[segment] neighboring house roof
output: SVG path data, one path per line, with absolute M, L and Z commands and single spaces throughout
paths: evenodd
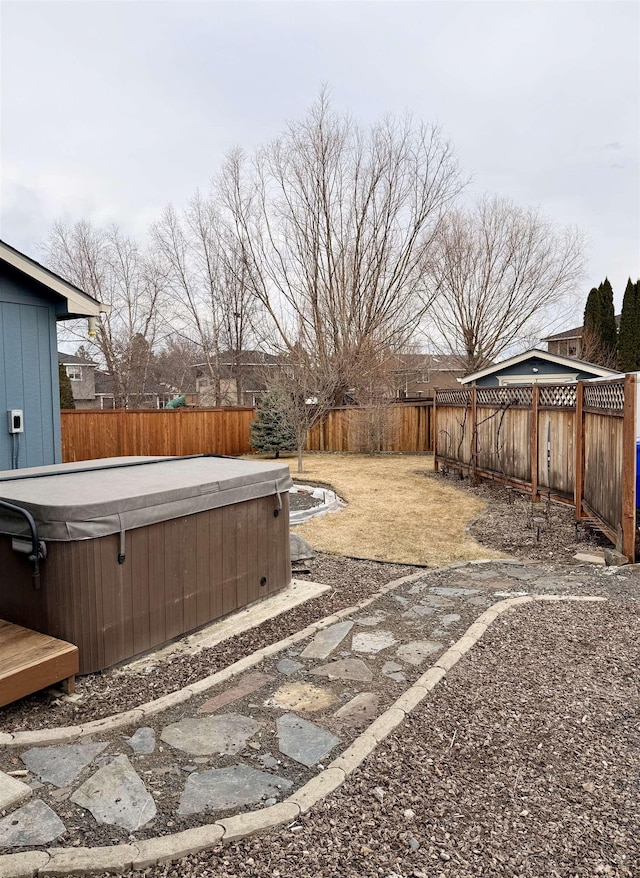
M 112 396 L 114 393 L 114 386 L 113 377 L 108 373 L 104 371 L 96 369 L 95 374 L 95 388 L 96 396 Z M 139 395 L 148 396 L 173 396 L 177 392 L 162 384 L 148 383 L 143 392 Z
M 468 384 L 472 382 L 501 371 L 508 367 L 516 365 L 534 357 L 543 360 L 580 371 L 592 372 L 596 377 L 610 377 L 616 375 L 615 371 L 583 360 L 550 353 L 540 349 L 534 348 L 515 356 L 487 367 L 458 379 L 461 384 Z
M 544 342 L 549 342 L 565 340 L 570 340 L 582 337 L 584 330 L 584 326 L 580 326 L 540 339 Z M 616 315 L 615 319 L 618 328 L 620 324 L 621 315 Z
M 53 294 L 66 302 L 66 313 L 59 319 L 69 319 L 77 317 L 97 316 L 101 313 L 109 313 L 109 307 L 93 298 L 77 287 L 3 241 L 0 241 L 0 260 L 45 287 Z
M 401 354 L 397 356 L 398 366 L 394 371 L 404 371 L 409 370 L 422 371 L 422 370 L 464 373 L 463 358 L 458 355 L 452 354 Z
M 96 363 L 85 358 L 80 358 L 74 355 L 63 352 L 58 352 L 58 362 L 64 365 L 80 365 L 92 367 L 96 367 Z
M 219 358 L 220 366 L 226 367 L 239 366 L 247 367 L 254 366 L 276 365 L 280 362 L 280 358 L 276 355 L 271 354 L 255 350 L 241 350 L 236 352 L 228 350 L 220 353 Z M 201 368 L 208 367 L 208 363 L 204 362 L 191 364 L 193 368 Z

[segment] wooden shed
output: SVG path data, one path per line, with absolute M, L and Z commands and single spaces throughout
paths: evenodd
M 103 669 L 159 646 L 288 585 L 291 580 L 288 493 L 291 481 L 287 465 L 208 456 L 175 458 L 119 458 L 0 472 L 0 499 L 23 511 L 0 508 L 0 618 L 77 645 L 80 674 Z M 46 546 L 37 570 L 29 560 L 35 539 Z M 27 524 L 30 515 L 37 534 Z

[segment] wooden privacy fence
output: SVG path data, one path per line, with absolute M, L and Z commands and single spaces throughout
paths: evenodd
M 309 432 L 306 448 L 310 451 L 355 452 L 367 453 L 374 452 L 427 452 L 432 450 L 432 414 L 433 408 L 431 403 L 395 404 L 384 406 L 341 407 L 330 410 L 324 419 Z
M 175 410 L 66 410 L 62 412 L 62 445 L 63 461 L 72 461 L 130 455 L 183 455 L 207 453 L 230 455 L 238 455 L 250 452 L 249 426 L 254 417 L 254 408 L 235 408 L 201 409 L 182 408 Z
M 175 410 L 63 410 L 62 415 L 62 449 L 64 462 L 128 455 L 181 455 L 205 453 L 239 455 L 251 452 L 249 427 L 256 414 L 254 408 L 232 408 L 200 409 L 182 408 Z M 394 404 L 389 406 L 340 408 L 329 411 L 324 422 L 313 428 L 308 437 L 307 451 L 371 452 L 424 452 L 432 450 L 432 404 L 421 403 L 414 405 Z
M 635 557 L 636 526 L 635 468 L 636 464 L 636 376 L 627 374 L 626 378 L 566 385 L 539 385 L 467 388 L 437 391 L 434 412 L 434 440 L 435 466 L 454 466 L 469 473 L 472 479 L 487 478 L 530 491 L 535 501 L 543 494 L 575 506 L 576 520 L 592 519 L 631 561 Z

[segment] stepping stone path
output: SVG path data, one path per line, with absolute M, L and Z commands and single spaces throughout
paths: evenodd
M 0 809 L 10 812 L 0 819 L 0 847 L 8 849 L 50 845 L 63 835 L 65 847 L 135 843 L 137 831 L 162 835 L 207 823 L 224 814 L 271 806 L 317 775 L 318 769 L 336 757 L 408 688 L 485 609 L 503 597 L 536 591 L 561 593 L 571 588 L 570 576 L 559 581 L 543 569 L 494 562 L 429 572 L 374 600 L 364 612 L 327 626 L 290 648 L 265 658 L 256 668 L 234 676 L 218 686 L 129 727 L 101 733 L 76 743 L 0 750 Z M 15 770 L 17 756 L 30 774 L 19 779 L 6 774 Z

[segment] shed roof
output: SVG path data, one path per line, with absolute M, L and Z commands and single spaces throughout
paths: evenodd
M 583 360 L 550 353 L 540 349 L 534 348 L 520 354 L 469 374 L 457 380 L 462 384 L 468 384 L 486 376 L 500 372 L 506 368 L 524 362 L 529 359 L 535 358 L 571 368 L 593 373 L 594 377 L 609 377 L 618 374 L 613 370 Z
M 47 289 L 52 294 L 66 303 L 66 311 L 58 319 L 69 319 L 79 317 L 97 316 L 101 313 L 109 313 L 109 306 L 102 303 L 23 253 L 3 241 L 0 241 L 0 260 Z

